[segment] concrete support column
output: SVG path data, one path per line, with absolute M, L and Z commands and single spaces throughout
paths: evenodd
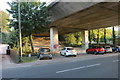
M 58 29 L 53 27 L 51 28 L 50 29 L 50 50 L 53 51 L 57 50 L 56 46 L 59 45 L 58 36 Z
M 82 47 L 83 49 L 87 49 L 89 46 L 89 42 L 88 35 L 88 31 L 82 31 Z

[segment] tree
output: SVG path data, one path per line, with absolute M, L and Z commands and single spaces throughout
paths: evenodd
M 9 44 L 11 47 L 12 48 L 18 49 L 18 44 L 19 46 L 18 41 L 19 41 L 18 36 L 18 30 L 14 30 L 13 32 L 12 30 L 9 34 L 5 34 L 9 36 L 10 37 L 5 38 L 6 40 L 5 39 L 3 43 Z
M 81 44 L 82 39 L 81 35 L 82 36 L 81 32 L 76 32 L 75 34 L 74 32 L 74 36 L 76 39 L 76 43 L 77 45 L 81 45 L 82 43 Z
M 6 12 L 2 11 L 0 11 L 0 29 L 1 27 L 3 32 L 4 31 L 9 27 L 7 27 L 9 16 Z
M 49 11 L 48 12 L 48 7 L 45 6 L 45 3 L 35 2 L 21 2 L 20 7 L 21 5 L 20 9 L 21 11 L 20 15 L 21 13 L 21 21 L 22 37 L 30 36 L 29 37 L 31 46 L 32 52 L 34 52 L 33 41 L 32 35 L 37 33 L 41 33 L 45 31 L 48 31 L 49 30 L 47 26 L 45 26 L 51 22 L 50 15 L 51 15 Z M 13 3 L 8 3 L 11 8 L 10 10 L 6 10 L 11 14 L 12 14 L 13 19 L 10 19 L 10 26 L 14 26 L 17 30 L 18 28 L 18 3 L 16 2 L 11 2 Z
M 113 37 L 113 45 L 117 45 L 115 43 L 116 34 L 115 36 L 115 27 L 113 25 L 112 29 Z
M 106 46 L 106 28 L 104 28 L 104 40 Z
M 89 45 L 91 45 L 91 39 L 92 37 L 91 36 L 91 32 L 90 29 L 88 33 L 89 37 L 88 35 L 89 41 Z
M 70 46 L 76 44 L 76 37 L 75 39 L 74 34 L 66 34 L 65 36 L 65 40 L 68 46 Z

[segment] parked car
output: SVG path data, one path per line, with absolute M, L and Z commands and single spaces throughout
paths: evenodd
M 112 51 L 115 52 L 116 51 L 116 47 L 112 47 Z
M 103 47 L 99 46 L 93 46 L 90 48 L 86 49 L 86 52 L 87 54 L 92 53 L 96 55 L 97 54 L 104 54 L 105 53 L 105 49 Z
M 76 57 L 77 55 L 77 54 L 76 50 L 72 47 L 65 47 L 61 50 L 60 51 L 61 56 L 65 56 L 65 57 L 69 56 L 73 56 Z
M 116 50 L 115 52 L 119 52 L 120 54 L 120 46 L 118 46 L 117 45 Z
M 105 52 L 105 53 L 109 52 L 113 52 L 112 49 L 112 47 L 108 46 L 104 46 Z
M 114 52 L 120 52 L 120 46 L 115 46 L 117 47 L 113 47 L 112 50 Z
M 40 48 L 38 51 L 38 56 L 37 56 L 40 60 L 44 58 L 47 58 L 52 59 L 52 55 L 49 48 Z

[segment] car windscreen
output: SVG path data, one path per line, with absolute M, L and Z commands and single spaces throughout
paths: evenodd
M 74 48 L 67 48 L 67 50 L 74 50 Z
M 50 49 L 48 48 L 42 48 L 42 52 L 50 52 Z

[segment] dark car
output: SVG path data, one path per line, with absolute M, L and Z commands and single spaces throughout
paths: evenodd
M 103 47 L 99 46 L 93 46 L 90 48 L 86 49 L 86 52 L 87 54 L 92 53 L 96 55 L 97 54 L 104 54 L 105 53 L 105 49 Z
M 114 52 L 120 52 L 120 46 L 115 46 L 117 47 L 113 47 L 112 50 Z
M 49 48 L 40 48 L 38 51 L 38 56 L 37 56 L 40 60 L 44 58 L 47 58 L 52 59 L 52 55 Z
M 119 52 L 120 54 L 120 46 L 117 46 L 115 50 L 115 52 Z

